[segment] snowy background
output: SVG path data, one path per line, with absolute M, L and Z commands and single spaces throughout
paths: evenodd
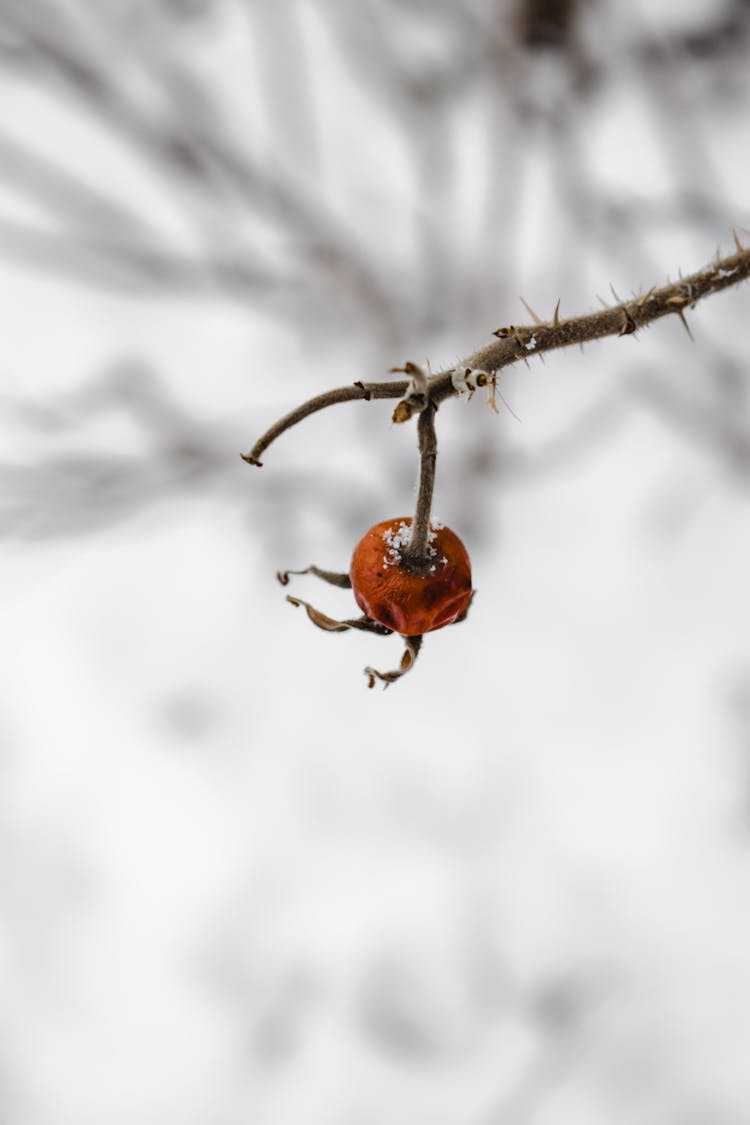
M 677 320 L 505 371 L 498 417 L 479 394 L 440 410 L 436 513 L 462 536 L 472 554 L 477 595 L 468 622 L 429 636 L 413 674 L 387 691 L 367 692 L 363 666 L 394 667 L 399 639 L 319 633 L 286 602 L 274 571 L 311 563 L 346 570 L 353 543 L 370 524 L 412 511 L 416 470 L 414 427 L 390 425 L 391 403 L 340 405 L 286 434 L 253 471 L 239 457 L 272 421 L 308 396 L 355 379 L 376 380 L 407 359 L 443 368 L 489 341 L 494 327 L 528 321 L 519 294 L 543 315 L 571 315 L 699 268 L 750 228 L 750 6 L 746 0 L 623 4 L 608 0 L 0 0 L 0 1121 L 6 1125 L 745 1125 L 750 1117 L 750 381 L 747 286 L 709 299 L 689 316 L 694 343 Z M 335 615 L 351 615 L 352 595 L 300 578 L 293 589 Z

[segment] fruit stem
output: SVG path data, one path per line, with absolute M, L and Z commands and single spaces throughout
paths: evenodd
M 409 542 L 404 551 L 404 561 L 414 569 L 420 569 L 427 566 L 429 562 L 427 551 L 429 539 L 429 528 L 435 479 L 437 448 L 437 440 L 435 426 L 435 416 L 438 406 L 430 399 L 424 409 L 420 412 L 417 426 L 420 460 L 419 482 L 416 508 Z

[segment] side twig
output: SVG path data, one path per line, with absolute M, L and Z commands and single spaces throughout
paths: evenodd
M 280 419 L 262 435 L 247 454 L 241 454 L 243 460 L 257 467 L 262 467 L 262 463 L 259 459 L 263 453 L 280 435 L 312 414 L 326 408 L 343 402 L 381 398 L 398 398 L 402 396 L 407 386 L 406 380 L 393 383 L 370 383 L 356 382 L 352 385 L 334 389 L 310 399 Z

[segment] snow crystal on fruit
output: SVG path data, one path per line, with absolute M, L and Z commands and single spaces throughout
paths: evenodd
M 392 565 L 398 565 L 401 561 L 401 550 L 407 546 L 410 538 L 410 527 L 404 520 L 399 525 L 395 530 L 389 527 L 382 532 L 382 538 L 388 547 L 383 559 L 383 566 L 386 568 Z
M 408 546 L 411 535 L 411 526 L 403 519 L 396 528 L 388 527 L 381 533 L 381 537 L 386 545 L 386 552 L 383 557 L 382 564 L 384 568 L 399 565 L 402 561 L 402 550 Z M 445 526 L 441 523 L 436 521 L 429 525 L 427 553 L 430 558 L 434 560 L 436 565 L 444 565 L 447 561 L 444 555 L 438 556 L 438 550 L 433 544 L 437 536 L 437 532 Z M 431 572 L 435 570 L 435 565 L 431 568 Z

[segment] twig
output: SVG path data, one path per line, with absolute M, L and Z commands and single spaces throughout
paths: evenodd
M 435 427 L 435 415 L 437 408 L 434 402 L 429 402 L 419 415 L 418 432 L 420 463 L 418 494 L 415 513 L 409 542 L 403 552 L 404 563 L 415 570 L 430 565 L 427 553 L 429 534 L 429 525 L 435 481 L 437 442 Z
M 311 414 L 339 403 L 358 400 L 368 401 L 375 398 L 399 398 L 404 394 L 408 384 L 404 381 L 387 383 L 368 383 L 356 382 L 352 385 L 334 389 L 305 402 L 275 423 L 253 446 L 249 453 L 240 455 L 246 462 L 257 467 L 263 467 L 259 458 L 272 442 L 283 433 Z

